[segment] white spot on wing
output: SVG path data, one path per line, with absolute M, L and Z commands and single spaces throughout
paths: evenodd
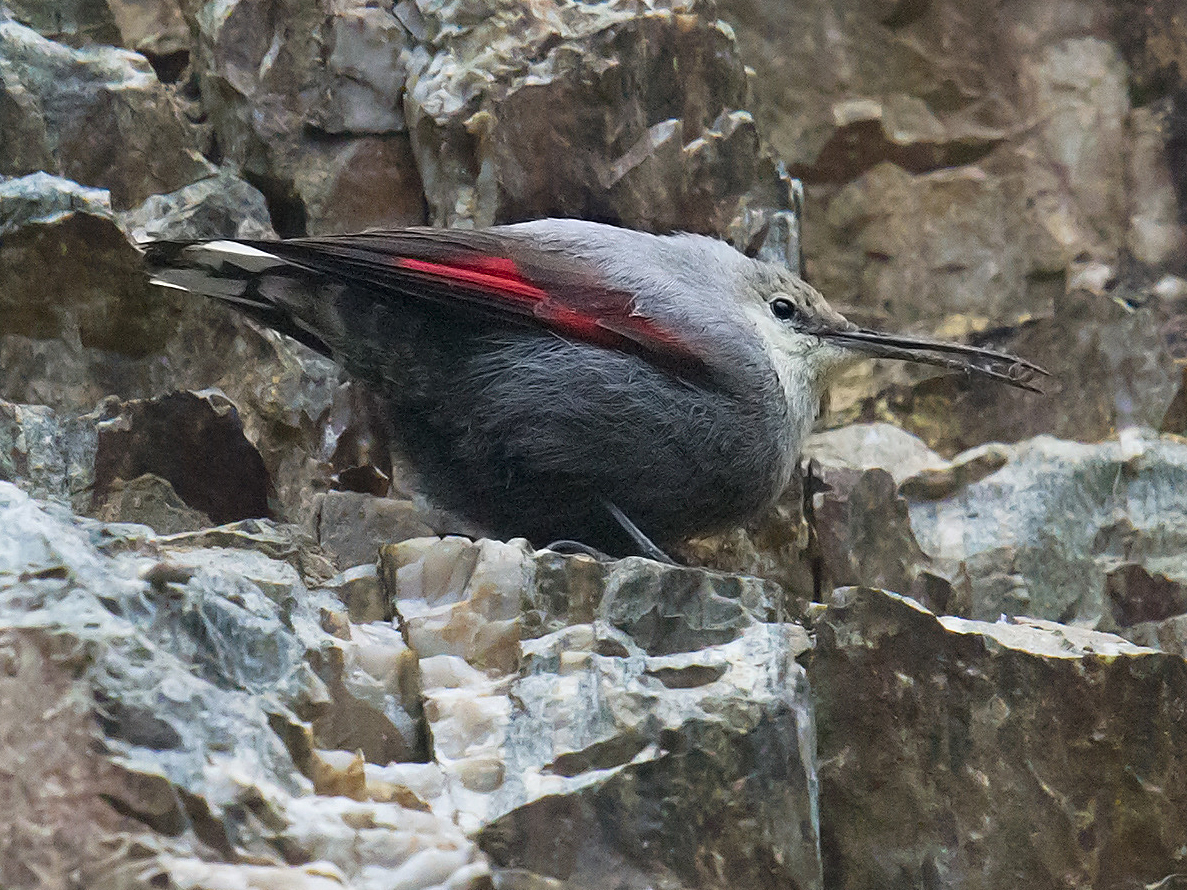
M 150 278 L 150 284 L 166 288 L 173 289 L 185 292 L 189 292 L 190 289 L 181 285 L 158 277 Z
M 206 265 L 213 265 L 223 262 L 229 263 L 248 272 L 259 272 L 283 263 L 281 259 L 263 250 L 237 242 L 229 241 L 214 241 L 189 247 L 186 252 L 192 254 L 195 260 Z

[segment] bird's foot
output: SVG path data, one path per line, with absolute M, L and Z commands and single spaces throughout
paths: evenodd
M 616 557 L 611 556 L 593 547 L 574 540 L 562 539 L 548 544 L 544 549 L 565 555 L 583 555 L 588 556 L 602 563 L 615 561 Z

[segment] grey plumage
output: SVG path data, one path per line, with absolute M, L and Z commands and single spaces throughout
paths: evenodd
M 772 502 L 786 487 L 830 374 L 864 354 L 885 354 L 970 370 L 1026 387 L 1040 368 L 988 351 L 859 331 L 828 306 L 821 296 L 785 269 L 746 258 L 722 242 L 695 235 L 655 236 L 577 220 L 545 220 L 475 232 L 415 229 L 280 242 L 155 243 L 145 247 L 159 282 L 226 301 L 329 355 L 380 392 L 391 406 L 396 445 L 419 471 L 424 491 L 439 504 L 469 516 L 498 536 L 524 535 L 538 545 L 571 537 L 615 554 L 634 548 L 606 503 L 613 504 L 659 544 L 735 526 Z

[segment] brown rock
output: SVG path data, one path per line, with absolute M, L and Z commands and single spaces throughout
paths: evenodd
M 435 11 L 422 22 L 428 44 L 411 54 L 407 113 L 432 219 L 437 224 L 485 224 L 555 215 L 612 220 L 649 231 L 678 229 L 725 233 L 745 212 L 790 210 L 795 202 L 774 163 L 763 153 L 753 121 L 743 111 L 747 79 L 729 28 L 694 15 L 658 9 L 639 16 L 629 3 L 558 5 L 550 15 L 525 15 L 520 3 L 498 3 L 487 16 L 470 20 L 449 6 Z M 738 244 L 747 245 L 763 227 L 761 221 L 745 227 Z
M 362 2 L 338 4 L 327 17 L 318 3 L 298 0 L 287 5 L 284 17 L 272 15 L 269 4 L 260 0 L 237 0 L 222 7 L 218 15 L 199 16 L 197 67 L 203 95 L 222 149 L 269 196 L 275 224 L 282 235 L 351 231 L 372 227 L 420 224 L 425 220 L 423 190 L 408 142 L 401 103 L 405 74 L 401 53 L 407 42 L 406 32 L 391 12 Z
M 827 204 L 809 202 L 807 228 L 828 242 L 830 257 L 809 267 L 814 281 L 831 301 L 888 321 L 899 330 L 919 321 L 938 323 L 945 313 L 963 313 L 1002 323 L 1012 321 L 1025 313 L 1048 310 L 1025 285 L 1028 265 L 1019 231 L 1022 225 L 1017 182 L 971 166 L 914 176 L 892 164 L 880 164 L 844 187 Z
M 334 476 L 349 469 L 370 466 L 389 478 L 391 468 L 382 413 L 375 399 L 347 380 L 332 362 L 279 335 L 258 329 L 234 312 L 205 299 L 183 297 L 148 286 L 139 255 L 118 226 L 125 225 L 141 236 L 178 238 L 269 235 L 271 231 L 261 194 L 229 173 L 203 180 L 169 195 L 157 196 L 115 219 L 103 193 L 42 173 L 0 184 L 0 212 L 6 227 L 0 262 L 0 397 L 19 404 L 41 404 L 56 411 L 63 422 L 88 412 L 108 394 L 144 399 L 189 386 L 222 388 L 235 403 L 247 438 L 258 448 L 277 487 L 276 500 L 288 516 L 307 516 L 314 496 L 330 487 Z
M 820 621 L 809 673 L 817 702 L 825 885 L 839 890 L 908 884 L 976 888 L 1140 885 L 1175 871 L 1184 836 L 1184 800 L 1165 791 L 1181 782 L 1184 723 L 1177 713 L 1187 670 L 1184 660 L 1140 648 L 1115 637 L 1034 621 L 986 623 L 935 617 L 912 602 L 880 592 L 855 588 L 841 591 Z
M 33 0 L 15 0 L 8 5 L 17 20 L 35 30 L 43 36 L 76 47 L 102 45 L 120 46 L 156 58 L 187 52 L 190 44 L 190 35 L 177 0 L 102 0 L 98 2 L 68 2 L 49 5 Z
M 0 335 L 42 339 L 65 337 L 72 341 L 65 350 L 57 343 L 57 352 L 93 348 L 117 351 L 134 358 L 163 347 L 168 308 L 153 301 L 140 269 L 139 257 L 115 222 L 106 193 L 41 173 L 0 183 L 0 208 L 4 221 L 4 238 L 0 254 Z M 107 392 L 96 387 L 81 401 L 88 409 Z M 24 393 L 13 393 L 15 401 L 38 402 Z M 32 390 L 36 382 L 27 379 L 25 386 Z
M 1178 615 L 1159 621 L 1139 623 L 1119 629 L 1119 634 L 1137 645 L 1150 647 L 1172 655 L 1187 658 L 1187 615 Z
M 1169 159 L 1167 132 L 1170 127 L 1169 114 L 1146 108 L 1134 108 L 1128 120 L 1129 144 L 1126 199 L 1129 210 L 1127 246 L 1137 261 L 1154 266 L 1160 266 L 1173 262 L 1183 254 L 1184 232 L 1180 219 Z
M 0 174 L 21 175 L 30 172 L 30 163 L 41 163 L 45 169 L 87 185 L 109 189 L 115 209 L 130 208 L 154 193 L 173 190 L 210 174 L 214 168 L 199 154 L 197 138 L 145 59 L 133 53 L 108 47 L 76 51 L 50 41 L 11 20 L 0 20 L 0 87 L 7 95 L 0 105 L 19 139 L 0 142 Z
M 1135 625 L 1162 621 L 1171 617 L 1187 613 L 1187 586 L 1182 578 L 1173 578 L 1156 571 L 1150 571 L 1143 564 L 1123 564 L 1110 572 L 1106 577 L 1105 592 L 1112 610 L 1112 617 L 1117 626 L 1122 629 Z
M 423 189 L 407 134 L 352 138 L 331 138 L 309 143 L 292 163 L 293 189 L 304 207 L 306 231 L 310 234 L 356 232 L 371 228 L 391 228 L 425 224 L 426 212 Z
M 194 531 L 213 524 L 206 515 L 190 507 L 181 499 L 168 481 L 151 473 L 130 480 L 116 479 L 111 484 L 95 517 L 106 522 L 129 522 L 147 525 L 160 535 L 168 535 L 186 531 Z
M 918 158 L 918 165 L 903 163 L 911 169 L 930 169 L 964 163 L 1004 136 L 1011 85 L 1002 61 L 1003 42 L 998 39 L 999 18 L 995 10 L 947 4 L 833 2 L 824 0 L 789 5 L 772 0 L 728 0 L 719 6 L 722 16 L 734 25 L 746 60 L 759 74 L 754 80 L 755 107 L 766 137 L 794 171 L 820 179 L 828 169 L 844 180 L 881 161 Z M 1021 31 L 1032 23 L 1017 22 Z
M 1024 241 L 1032 270 L 1060 270 L 1080 254 L 1110 260 L 1125 240 L 1125 122 L 1129 109 L 1125 66 L 1115 46 L 1095 38 L 1070 37 L 1024 54 L 1019 60 L 1020 108 L 1024 120 L 1036 121 L 1037 126 L 1017 144 L 1017 168 L 1022 173 L 1028 225 L 1017 233 Z
M 392 499 L 347 491 L 329 491 L 318 500 L 313 520 L 321 546 L 344 569 L 376 562 L 382 545 L 435 534 L 440 525 L 440 516 L 433 511 L 418 507 L 413 501 Z
M 821 589 L 825 599 L 833 588 L 858 584 L 877 587 L 911 596 L 940 613 L 947 611 L 951 597 L 951 586 L 920 548 L 911 529 L 907 501 L 898 495 L 893 477 L 885 470 L 873 469 L 860 474 L 842 470 L 825 471 L 821 477 L 828 486 L 814 515 L 814 524 L 819 542 Z
M 113 807 L 108 796 L 134 798 L 133 784 L 97 750 L 98 726 L 85 679 L 80 681 L 77 642 L 59 629 L 5 627 L 0 633 L 0 749 L 6 778 L 0 785 L 0 799 L 6 830 L 0 834 L 0 883 L 15 890 L 67 887 L 81 880 L 89 883 L 120 860 L 118 834 L 138 830 L 137 820 Z

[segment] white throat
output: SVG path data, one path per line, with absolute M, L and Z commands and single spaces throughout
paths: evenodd
M 802 338 L 804 351 L 800 353 L 780 348 L 777 344 L 788 339 L 780 323 L 764 306 L 747 305 L 744 311 L 759 330 L 760 339 L 769 362 L 776 375 L 787 406 L 789 423 L 785 445 L 786 462 L 785 475 L 789 479 L 798 459 L 802 444 L 814 425 L 818 414 L 825 375 L 821 373 L 824 355 L 819 351 L 829 348 L 807 337 Z

